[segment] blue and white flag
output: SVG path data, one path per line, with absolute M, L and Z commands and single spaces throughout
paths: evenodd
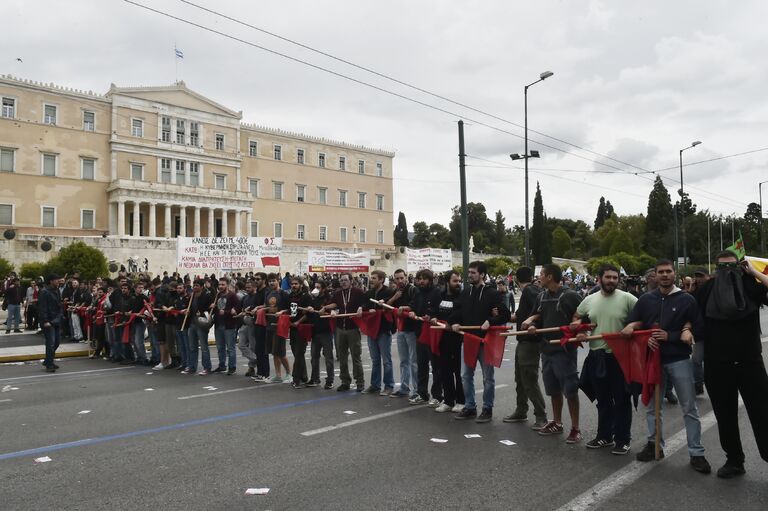
M 184 55 L 182 51 L 176 48 L 175 49 L 175 54 L 177 58 L 179 58 L 183 59 L 184 57 Z

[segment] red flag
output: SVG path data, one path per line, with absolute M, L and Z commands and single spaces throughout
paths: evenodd
M 290 323 L 291 325 L 290 317 L 286 314 L 282 314 L 278 316 L 276 332 L 277 336 L 286 339 L 290 337 Z
M 130 328 L 132 324 L 137 316 L 135 313 L 129 313 L 129 319 L 123 324 L 122 341 L 123 344 L 130 344 Z
M 430 334 L 430 349 L 435 355 L 440 356 L 440 344 L 443 334 L 446 331 L 442 329 L 433 329 L 429 328 Z
M 624 374 L 627 383 L 635 382 L 642 384 L 642 403 L 647 406 L 653 394 L 655 385 L 661 384 L 661 370 L 660 349 L 652 350 L 648 349 L 648 341 L 653 330 L 639 330 L 633 332 L 632 338 L 627 339 L 618 333 L 602 334 L 604 340 L 608 343 Z
M 563 334 L 560 340 L 560 345 L 564 347 L 567 346 L 569 339 L 575 337 L 579 333 L 591 330 L 592 326 L 588 324 L 581 323 L 574 331 L 569 325 L 559 326 L 560 330 Z M 578 347 L 582 347 L 582 343 L 578 342 Z
M 463 348 L 464 352 L 464 361 L 467 366 L 475 369 L 479 352 L 479 348 L 483 341 L 483 339 L 477 336 L 464 332 L 464 344 Z
M 262 265 L 263 267 L 270 266 L 280 266 L 280 261 L 279 256 L 262 256 L 261 259 Z
M 483 340 L 484 346 L 484 363 L 500 368 L 502 362 L 505 346 L 506 337 L 500 335 L 500 333 L 507 330 L 507 326 L 501 325 L 503 326 L 493 326 L 489 328 Z
M 380 328 L 382 316 L 382 311 L 380 310 L 365 311 L 361 317 L 353 317 L 352 320 L 359 328 L 362 333 L 372 339 L 377 339 Z
M 398 308 L 396 312 L 395 316 L 396 322 L 396 327 L 397 331 L 403 331 L 405 327 L 405 322 L 407 318 L 407 313 L 411 311 L 410 307 L 404 306 Z
M 255 324 L 261 326 L 267 326 L 266 312 L 266 308 L 262 308 L 258 310 L 257 311 L 255 322 Z
M 297 329 L 299 337 L 306 342 L 310 342 L 312 339 L 313 328 L 311 323 L 302 322 L 298 325 Z

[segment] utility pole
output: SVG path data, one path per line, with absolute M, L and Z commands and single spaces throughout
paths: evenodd
M 458 120 L 459 151 L 460 194 L 461 245 L 462 247 L 462 277 L 465 287 L 468 283 L 469 249 L 469 245 L 467 199 L 466 186 L 465 159 L 464 124 L 462 120 Z

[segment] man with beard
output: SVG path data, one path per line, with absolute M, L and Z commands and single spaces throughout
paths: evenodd
M 330 303 L 331 299 L 328 289 L 328 283 L 324 280 L 318 280 L 311 294 L 311 302 L 307 310 L 307 314 L 313 325 L 313 335 L 311 347 L 311 377 L 307 386 L 316 386 L 320 384 L 320 359 L 321 351 L 325 360 L 326 372 L 326 381 L 323 389 L 329 390 L 333 388 L 334 374 L 334 366 L 333 343 L 330 322 L 326 319 L 320 318 L 320 314 L 325 311 L 325 307 Z
M 441 383 L 436 364 L 436 359 L 429 345 L 419 342 L 417 346 L 418 380 L 417 390 L 418 394 L 408 402 L 412 405 L 427 403 L 430 408 L 437 408 L 442 401 L 443 395 Z M 416 273 L 417 290 L 411 302 L 411 311 L 408 316 L 412 319 L 422 317 L 424 321 L 417 321 L 415 328 L 415 336 L 419 337 L 423 328 L 430 328 L 429 323 L 433 317 L 437 317 L 441 298 L 440 290 L 434 286 L 434 275 L 432 271 L 427 269 L 422 269 Z M 430 362 L 432 367 L 433 383 L 431 389 L 431 399 L 428 388 L 430 369 Z
M 212 372 L 225 372 L 228 376 L 236 373 L 236 340 L 238 325 L 237 317 L 241 310 L 241 304 L 236 294 L 229 289 L 229 283 L 227 278 L 219 278 L 218 283 L 218 293 L 215 300 L 213 309 L 214 319 L 214 332 L 218 356 L 218 367 Z
M 243 323 L 238 332 L 238 347 L 241 353 L 248 361 L 248 369 L 245 374 L 246 377 L 254 377 L 256 373 L 255 369 L 257 364 L 256 349 L 256 327 L 253 315 L 258 299 L 254 280 L 247 280 L 244 286 L 244 293 L 241 299 L 243 320 Z
M 442 335 L 440 342 L 440 355 L 438 361 L 438 372 L 443 392 L 443 401 L 434 411 L 440 413 L 450 412 L 458 413 L 463 409 L 465 400 L 461 376 L 461 354 L 462 338 L 460 334 L 447 330 Z M 460 305 L 459 299 L 461 292 L 461 277 L 456 271 L 452 270 L 446 273 L 446 281 L 437 313 L 437 317 L 432 319 L 431 323 L 437 325 L 439 321 L 445 323 L 457 312 Z
M 389 397 L 399 397 L 410 396 L 411 399 L 417 397 L 418 377 L 417 348 L 416 321 L 406 317 L 402 323 L 402 329 L 396 332 L 398 357 L 400 361 L 400 388 L 395 392 L 391 393 Z M 388 306 L 399 307 L 409 306 L 416 291 L 415 287 L 408 282 L 405 271 L 401 269 L 397 269 L 394 274 L 395 291 L 387 302 Z
M 382 396 L 390 395 L 394 390 L 394 380 L 391 350 L 392 338 L 392 323 L 386 319 L 385 315 L 382 316 L 377 336 L 368 338 L 368 346 L 371 359 L 371 382 L 369 387 L 365 389 L 362 393 L 372 394 L 376 393 Z M 382 270 L 373 270 L 370 277 L 370 289 L 365 295 L 366 303 L 363 307 L 366 311 L 376 306 L 371 300 L 382 303 L 387 301 L 393 294 L 383 285 L 387 275 Z
M 210 293 L 205 290 L 205 284 L 203 280 L 197 279 L 193 283 L 191 302 L 189 309 L 189 316 L 188 321 L 190 324 L 187 334 L 189 345 L 188 362 L 187 360 L 188 372 L 191 374 L 197 372 L 198 352 L 202 352 L 201 358 L 202 368 L 197 374 L 203 376 L 208 375 L 212 369 L 210 353 L 208 342 L 208 328 L 197 323 L 197 318 L 204 316 L 206 313 L 210 314 L 213 298 Z
M 590 350 L 582 368 L 582 388 L 588 396 L 597 400 L 598 422 L 598 430 L 595 438 L 585 444 L 588 449 L 595 449 L 613 447 L 612 454 L 625 455 L 630 451 L 632 410 L 631 397 L 621 367 L 605 340 L 595 340 L 589 342 Z M 572 329 L 577 328 L 582 319 L 597 324 L 592 333 L 597 335 L 622 330 L 627 317 L 637 301 L 633 295 L 617 289 L 619 278 L 619 269 L 609 264 L 601 266 L 599 273 L 601 291 L 585 298 L 579 305 L 573 317 Z M 586 334 L 580 333 L 576 338 L 583 339 Z
M 763 362 L 759 310 L 761 305 L 768 305 L 768 276 L 759 272 L 746 261 L 740 268 L 733 253 L 726 251 L 716 256 L 717 268 L 714 278 L 703 284 L 697 297 L 700 311 L 704 317 L 707 347 L 704 354 L 706 367 L 705 378 L 707 389 L 717 421 L 721 446 L 726 454 L 726 463 L 716 472 L 719 478 L 732 478 L 745 473 L 744 464 L 745 457 L 741 442 L 738 421 L 739 410 L 738 397 L 740 393 L 746 408 L 761 458 L 768 462 L 768 376 Z
M 47 276 L 46 281 L 47 286 L 40 292 L 38 303 L 38 309 L 39 319 L 44 335 L 46 352 L 43 364 L 47 372 L 55 372 L 58 367 L 55 363 L 55 353 L 60 343 L 61 334 L 60 329 L 64 319 L 59 288 L 62 279 L 57 275 L 54 274 Z
M 351 378 L 349 372 L 349 358 L 351 354 L 353 370 L 353 376 L 355 380 L 357 392 L 362 392 L 364 388 L 364 374 L 361 356 L 362 349 L 361 344 L 361 334 L 357 325 L 349 316 L 337 320 L 336 337 L 340 366 L 340 378 L 342 383 L 336 390 L 340 392 L 351 390 Z M 351 274 L 344 273 L 339 276 L 340 289 L 332 295 L 331 303 L 326 306 L 326 310 L 330 310 L 332 315 L 356 313 L 361 316 L 365 297 L 364 293 L 358 288 L 353 288 Z
M 291 349 L 294 359 L 293 365 L 292 382 L 293 387 L 297 389 L 304 387 L 308 381 L 306 362 L 305 358 L 307 343 L 300 335 L 298 329 L 299 324 L 303 323 L 306 319 L 303 309 L 310 305 L 310 298 L 305 288 L 303 279 L 298 274 L 290 278 L 289 311 L 291 324 L 290 331 L 290 341 Z
M 268 382 L 270 373 L 269 357 L 270 347 L 268 347 L 266 326 L 257 324 L 254 322 L 255 351 L 256 361 L 256 374 L 253 379 L 257 382 Z M 251 310 L 255 317 L 258 310 L 264 308 L 267 292 L 267 274 L 263 272 L 258 272 L 253 276 L 254 297 Z
M 268 288 L 265 298 L 265 307 L 267 315 L 267 326 L 266 330 L 267 340 L 267 344 L 273 356 L 273 360 L 275 369 L 275 374 L 269 381 L 273 383 L 281 383 L 284 381 L 281 374 L 281 369 L 285 368 L 286 380 L 291 382 L 291 372 L 288 360 L 286 354 L 286 339 L 282 338 L 277 335 L 277 315 L 283 313 L 288 310 L 289 306 L 287 293 L 280 288 L 280 280 L 278 274 L 270 273 L 267 278 Z

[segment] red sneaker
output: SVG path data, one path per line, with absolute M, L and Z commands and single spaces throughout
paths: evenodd
M 572 428 L 570 432 L 570 433 L 566 439 L 566 443 L 570 444 L 574 444 L 579 442 L 582 440 L 582 436 L 579 429 L 573 428 Z
M 564 431 L 562 424 L 558 423 L 554 421 L 550 421 L 543 428 L 538 431 L 538 434 L 544 436 L 549 436 L 557 434 L 562 434 Z

